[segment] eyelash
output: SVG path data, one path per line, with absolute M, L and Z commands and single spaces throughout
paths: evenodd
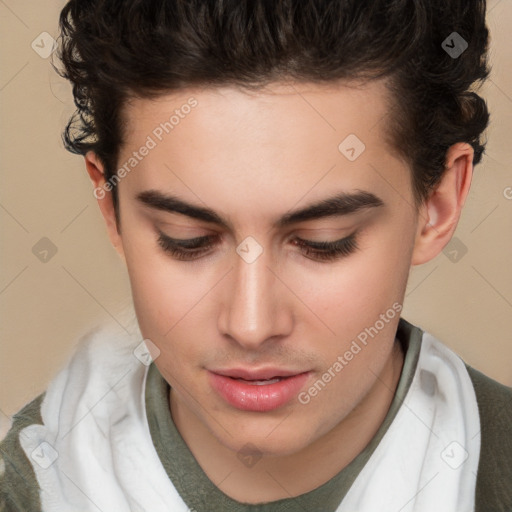
M 296 238 L 293 241 L 295 245 L 299 246 L 306 257 L 323 262 L 333 261 L 349 255 L 358 249 L 357 240 L 358 231 L 356 231 L 342 239 L 334 241 L 313 241 Z M 158 242 L 162 249 L 176 259 L 183 261 L 191 261 L 199 258 L 215 245 L 212 241 L 216 236 L 206 236 L 183 240 L 176 240 L 160 232 Z M 309 257 L 314 255 L 314 259 Z

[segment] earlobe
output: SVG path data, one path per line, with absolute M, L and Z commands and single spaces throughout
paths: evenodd
M 89 151 L 84 157 L 85 159 L 86 169 L 94 187 L 93 193 L 98 203 L 101 212 L 106 224 L 108 235 L 113 246 L 124 261 L 126 261 L 120 233 L 118 228 L 112 196 L 111 187 L 106 187 L 106 181 L 104 173 L 104 164 L 93 151 Z
M 467 143 L 457 143 L 449 148 L 445 161 L 445 171 L 440 181 L 424 204 L 418 217 L 418 222 L 416 236 L 411 265 L 417 265 L 428 262 L 438 255 L 449 242 L 456 228 L 469 191 L 472 177 L 474 149 Z

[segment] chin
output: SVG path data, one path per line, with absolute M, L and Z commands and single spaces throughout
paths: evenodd
M 243 454 L 252 450 L 258 455 L 262 456 L 277 457 L 291 455 L 299 452 L 313 442 L 316 438 L 310 420 L 305 428 L 291 421 L 292 413 L 289 420 L 270 418 L 262 421 L 240 420 L 233 421 L 229 423 L 237 426 L 236 435 L 231 436 L 224 431 L 217 428 L 212 432 L 219 442 L 232 451 Z

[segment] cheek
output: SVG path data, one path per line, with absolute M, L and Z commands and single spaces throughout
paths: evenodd
M 140 273 L 132 270 L 130 277 L 134 304 L 142 334 L 153 340 L 162 351 L 170 350 L 172 346 L 176 348 L 180 344 L 180 351 L 186 347 L 193 348 L 193 343 L 179 344 L 174 340 L 185 338 L 192 338 L 194 330 L 204 323 L 198 317 L 200 310 L 199 299 L 206 293 L 197 281 L 167 268 L 154 266 L 150 270 Z
M 129 237 L 126 232 L 125 252 L 135 311 L 140 329 L 144 338 L 148 338 L 161 350 L 157 363 L 165 375 L 176 384 L 173 375 L 180 382 L 185 374 L 191 374 L 194 370 L 193 366 L 203 360 L 203 354 L 209 338 L 204 334 L 211 326 L 212 311 L 204 309 L 211 297 L 209 293 L 218 279 L 219 268 L 212 267 L 211 272 L 201 272 L 202 278 L 198 277 L 199 272 L 195 266 L 173 260 L 161 250 L 156 241 L 156 234 L 153 240 L 148 234 Z M 191 365 L 182 365 L 180 361 L 190 361 Z M 137 247 L 129 240 L 139 240 Z
M 361 240 L 360 250 L 321 271 L 304 272 L 296 282 L 300 296 L 306 298 L 306 302 L 324 323 L 336 333 L 336 338 L 350 339 L 364 328 L 371 325 L 396 302 L 401 303 L 405 292 L 410 265 L 410 248 L 404 245 L 405 236 L 394 236 L 388 232 L 377 235 L 373 234 Z
M 305 407 L 310 417 L 319 416 L 326 418 L 319 427 L 319 433 L 323 433 L 334 427 L 366 394 L 375 383 L 376 375 L 380 374 L 392 349 L 406 285 L 409 266 L 407 247 L 403 247 L 404 240 L 394 240 L 391 246 L 389 237 L 380 239 L 374 238 L 371 247 L 338 265 L 334 265 L 330 273 L 303 276 L 301 292 L 322 323 L 321 331 L 316 318 L 310 326 L 312 339 L 318 342 L 317 349 L 321 346 L 324 367 L 318 372 L 318 378 L 325 374 L 330 381 Z M 319 336 L 319 332 L 327 334 Z
M 189 273 L 185 271 L 164 254 L 156 242 L 156 236 L 146 233 L 139 237 L 134 233 L 132 237 L 126 232 L 123 242 L 125 247 L 126 262 L 132 291 L 133 300 L 142 333 L 147 337 L 161 338 L 172 331 L 181 318 L 185 316 L 197 300 L 199 283 L 195 280 L 190 278 Z M 131 241 L 137 240 L 137 245 Z

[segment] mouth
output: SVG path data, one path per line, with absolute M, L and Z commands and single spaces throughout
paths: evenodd
M 285 377 L 274 377 L 276 378 L 257 380 L 248 380 L 240 378 L 238 378 L 234 379 L 240 382 L 246 383 L 249 385 L 266 385 L 273 384 L 277 382 L 280 382 L 283 378 L 287 378 Z
M 225 402 L 239 410 L 261 412 L 273 410 L 288 404 L 299 392 L 309 377 L 310 371 L 292 371 L 268 368 L 263 370 L 253 370 L 235 369 L 208 371 L 210 385 Z
M 259 380 L 263 381 L 275 378 L 285 378 L 306 372 L 303 370 L 299 370 L 295 371 L 290 369 L 286 369 L 275 367 L 267 367 L 269 368 L 254 369 L 234 368 L 211 370 L 214 373 L 228 377 L 250 381 L 254 381 Z

